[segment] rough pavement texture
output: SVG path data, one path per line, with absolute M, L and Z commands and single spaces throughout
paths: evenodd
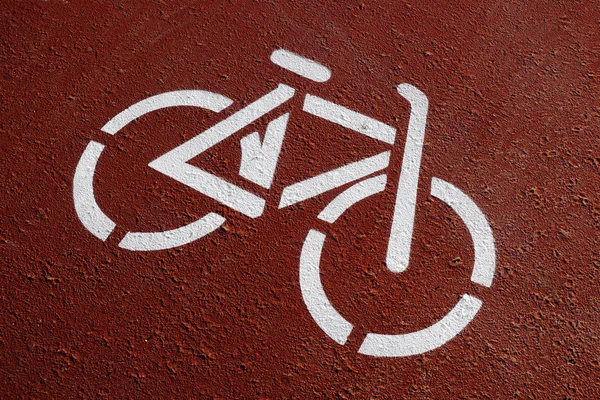
M 596 1 L 399 2 L 276 2 L 183 2 L 179 4 L 72 1 L 31 2 L 7 2 L 0 13 L 0 122 L 3 195 L 0 204 L 0 389 L 2 398 L 236 398 L 489 398 L 600 399 L 600 272 L 599 7 Z M 153 113 L 127 126 L 113 138 L 99 130 L 106 122 L 129 105 L 155 94 L 177 89 L 204 89 L 230 96 L 236 110 L 277 86 L 278 81 L 334 101 L 399 128 L 386 193 L 359 203 L 330 228 L 314 217 L 340 190 L 280 211 L 276 208 L 283 187 L 337 166 L 387 150 L 388 146 L 300 113 L 302 95 L 291 101 L 292 114 L 274 184 L 269 192 L 239 178 L 239 138 L 256 130 L 262 135 L 269 119 L 264 117 L 232 139 L 194 159 L 193 163 L 267 198 L 265 216 L 251 221 L 148 168 L 146 164 L 224 117 L 194 108 L 176 108 Z M 408 118 L 408 108 L 394 88 L 405 81 L 425 92 L 431 102 L 420 182 L 412 261 L 407 271 L 396 276 L 384 268 L 386 243 Z M 440 349 L 414 357 L 384 359 L 358 355 L 357 349 L 367 331 L 402 333 L 424 328 L 442 317 L 467 290 L 484 301 L 476 319 L 456 338 Z M 356 328 L 347 345 L 338 346 L 318 328 L 303 305 L 298 282 L 299 253 L 307 231 L 314 226 L 327 232 L 321 275 L 329 299 Z M 497 274 L 489 290 L 470 283 L 473 253 L 467 229 L 449 208 L 428 194 L 432 177 L 439 177 L 462 189 L 483 209 L 493 228 L 497 249 Z M 90 139 L 107 145 L 96 170 L 95 188 L 100 206 L 119 226 L 105 243 L 94 237 L 78 221 L 72 198 L 73 175 L 79 158 Z M 226 225 L 208 237 L 174 250 L 140 253 L 121 250 L 116 246 L 125 232 L 173 229 L 215 210 L 227 217 Z M 275 48 L 285 48 L 321 62 L 333 71 L 327 83 L 309 82 L 268 62 Z

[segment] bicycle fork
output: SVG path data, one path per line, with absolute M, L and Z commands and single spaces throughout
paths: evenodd
M 402 84 L 397 87 L 399 94 L 409 101 L 411 108 L 408 130 L 400 176 L 398 184 L 386 259 L 387 268 L 396 273 L 402 272 L 408 267 L 414 226 L 417 191 L 428 107 L 428 100 L 420 90 L 409 84 Z M 339 168 L 295 184 L 284 189 L 279 207 L 282 208 L 351 182 L 359 180 L 373 173 L 388 167 L 390 155 L 389 151 Z M 384 142 L 393 145 L 395 141 L 396 129 L 371 118 L 315 96 L 306 95 L 303 110 L 309 113 Z M 381 179 L 369 179 L 360 187 L 347 193 L 348 201 L 356 201 L 349 198 L 361 199 L 383 190 L 386 183 L 384 174 Z M 318 217 L 322 219 L 329 218 L 331 223 L 334 218 L 326 216 L 335 211 L 326 209 Z

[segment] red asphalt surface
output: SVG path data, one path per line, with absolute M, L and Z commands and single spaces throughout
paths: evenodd
M 239 2 L 121 3 L 80 1 L 22 2 L 6 2 L 1 12 L 0 79 L 1 180 L 3 184 L 0 237 L 0 398 L 394 398 L 427 399 L 481 398 L 600 399 L 600 195 L 600 36 L 600 8 L 596 1 L 398 2 Z M 330 228 L 315 217 L 343 188 L 282 210 L 277 208 L 283 187 L 333 168 L 390 149 L 384 144 L 301 113 L 303 95 L 286 104 L 292 112 L 273 186 L 269 192 L 239 177 L 240 138 L 256 130 L 262 134 L 270 118 L 265 117 L 190 162 L 266 198 L 264 216 L 252 220 L 147 167 L 149 162 L 218 122 L 223 116 L 188 107 L 166 109 L 144 116 L 112 137 L 99 129 L 118 112 L 151 95 L 182 89 L 205 89 L 232 98 L 237 110 L 283 83 L 322 97 L 398 127 L 385 194 L 360 202 Z M 430 106 L 420 179 L 411 264 L 403 274 L 388 272 L 384 262 L 409 113 L 408 105 L 394 89 L 400 83 L 410 83 L 428 95 Z M 473 322 L 445 346 L 417 356 L 384 359 L 356 353 L 367 332 L 405 333 L 424 328 L 439 320 L 467 290 L 484 302 Z M 327 233 L 320 277 L 330 301 L 356 328 L 345 346 L 338 345 L 319 328 L 305 307 L 299 288 L 298 266 L 303 240 L 311 227 Z M 467 193 L 481 208 L 492 225 L 497 253 L 496 275 L 490 289 L 469 281 L 474 255 L 468 229 L 446 205 L 428 194 L 433 176 L 444 179 Z M 106 145 L 93 182 L 99 205 L 118 226 L 106 243 L 91 235 L 78 219 L 73 202 L 73 177 L 78 160 L 91 139 Z M 212 210 L 228 218 L 226 224 L 210 235 L 185 246 L 164 251 L 132 252 L 117 247 L 126 231 L 167 231 L 196 220 Z M 269 55 L 281 47 L 329 66 L 333 77 L 325 83 L 310 82 L 269 62 Z

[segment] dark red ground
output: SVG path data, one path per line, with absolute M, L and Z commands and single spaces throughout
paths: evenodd
M 186 2 L 179 5 L 53 1 L 49 2 L 7 2 L 1 11 L 0 84 L 1 179 L 4 191 L 0 205 L 0 389 L 2 398 L 255 398 L 481 398 L 600 399 L 600 243 L 600 138 L 600 8 L 595 1 L 464 2 L 461 6 L 439 1 L 330 2 L 299 6 L 292 3 Z M 254 221 L 227 210 L 147 167 L 147 163 L 221 118 L 190 108 L 165 110 L 140 119 L 111 139 L 99 129 L 125 107 L 151 95 L 176 89 L 203 89 L 221 93 L 245 105 L 282 82 L 373 116 L 400 128 L 390 175 L 397 180 L 409 110 L 394 88 L 398 83 L 409 82 L 426 93 L 431 103 L 423 161 L 412 264 L 403 275 L 390 274 L 383 265 L 395 187 L 357 206 L 327 233 L 338 240 L 326 242 L 322 278 L 331 301 L 358 329 L 346 346 L 338 346 L 317 327 L 302 302 L 298 281 L 298 260 L 303 239 L 311 227 L 327 228 L 314 217 L 338 191 L 281 211 L 276 208 L 284 186 L 388 147 L 297 113 L 293 114 L 271 192 L 264 217 Z M 399 333 L 424 328 L 441 317 L 466 290 L 485 301 L 482 310 L 462 334 L 440 349 L 415 357 L 383 359 L 356 354 L 365 331 Z M 433 176 L 452 182 L 471 196 L 490 219 L 497 246 L 497 274 L 490 290 L 469 282 L 473 254 L 466 228 L 445 205 L 427 194 Z M 77 219 L 72 200 L 72 180 L 79 157 L 91 139 L 107 144 L 97 169 L 96 191 L 102 208 L 120 228 L 105 244 L 91 235 Z M 147 254 L 119 250 L 116 243 L 126 230 L 165 230 L 193 221 L 212 209 L 222 211 L 229 221 L 217 233 L 181 248 Z M 270 53 L 281 47 L 318 60 L 332 69 L 332 80 L 312 84 L 268 62 Z M 193 162 L 256 191 L 236 175 L 239 159 L 238 140 L 229 140 Z M 267 120 L 260 119 L 252 128 L 263 133 Z

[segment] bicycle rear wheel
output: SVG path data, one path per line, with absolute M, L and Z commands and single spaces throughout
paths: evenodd
M 109 218 L 100 208 L 94 195 L 93 183 L 96 167 L 105 146 L 92 140 L 86 148 L 81 156 L 75 171 L 73 186 L 73 195 L 76 212 L 80 220 L 87 230 L 102 241 L 106 240 L 116 227 L 116 223 Z M 148 113 L 169 107 L 187 106 L 198 107 L 215 112 L 220 112 L 233 103 L 229 98 L 215 93 L 201 90 L 182 90 L 163 93 L 141 100 L 115 116 L 101 128 L 103 132 L 114 135 L 131 122 Z M 187 244 L 209 234 L 221 226 L 225 221 L 224 217 L 216 213 L 210 213 L 189 224 L 171 230 L 156 232 L 128 232 L 119 243 L 119 247 L 130 250 L 139 251 L 150 251 L 167 249 Z

